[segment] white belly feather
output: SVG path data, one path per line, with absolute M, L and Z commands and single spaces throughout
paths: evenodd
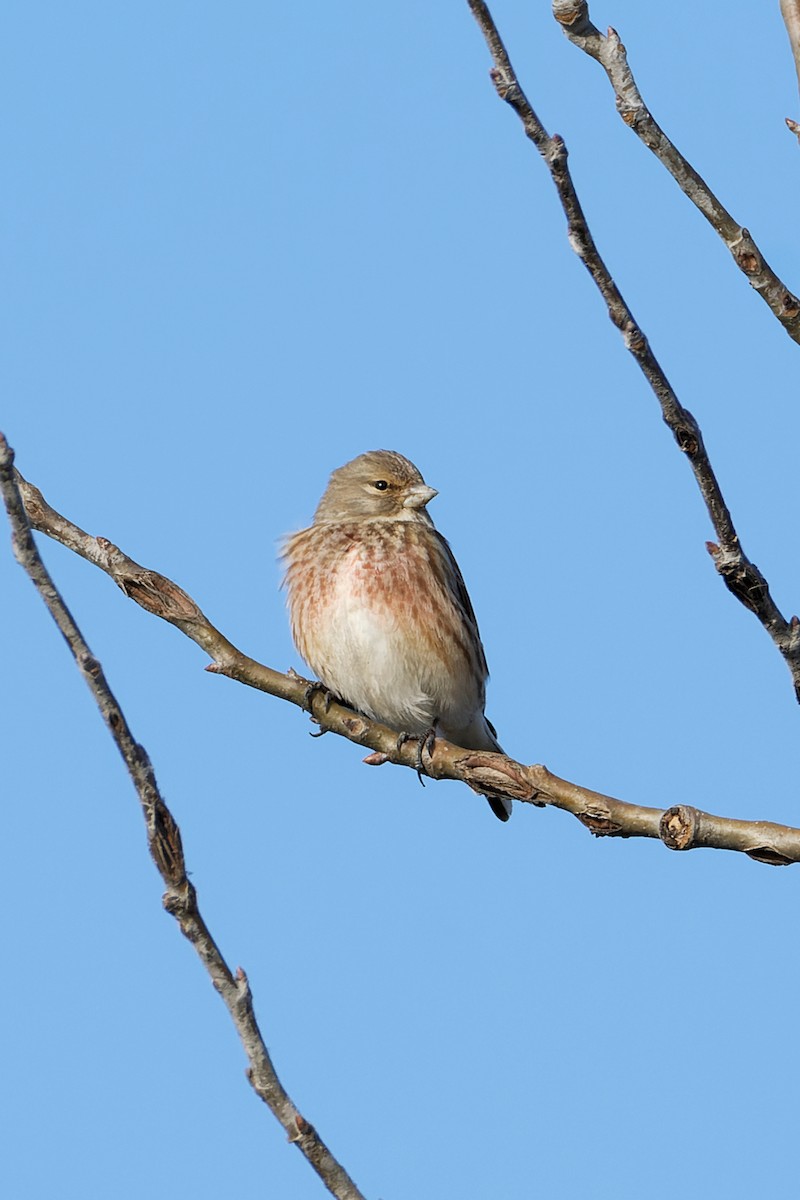
M 428 731 L 436 715 L 436 699 L 432 676 L 441 671 L 441 665 L 432 661 L 423 642 L 399 628 L 397 617 L 388 604 L 391 594 L 389 579 L 385 589 L 364 586 L 363 564 L 347 556 L 339 567 L 336 583 L 322 612 L 316 641 L 326 646 L 325 662 L 313 664 L 325 684 L 334 692 L 374 719 L 411 733 Z

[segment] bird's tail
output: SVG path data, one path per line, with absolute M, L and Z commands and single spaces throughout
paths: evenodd
M 487 795 L 486 798 L 494 815 L 503 822 L 509 821 L 512 810 L 512 801 L 509 797 L 491 796 Z M 496 731 L 490 721 L 484 716 L 488 744 L 486 748 L 500 753 L 504 753 L 498 741 Z
M 478 711 L 468 726 L 459 728 L 451 725 L 439 725 L 442 735 L 457 745 L 474 750 L 504 753 L 498 741 L 495 729 L 482 712 Z M 512 803 L 510 797 L 492 796 L 484 794 L 495 816 L 505 823 L 511 815 Z
M 501 821 L 505 822 L 509 820 L 512 810 L 512 802 L 510 798 L 491 796 L 487 795 L 486 798 L 490 806 L 492 811 Z

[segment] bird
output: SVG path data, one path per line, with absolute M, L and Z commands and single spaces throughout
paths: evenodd
M 333 472 L 310 526 L 285 538 L 282 552 L 292 637 L 300 654 L 326 690 L 363 714 L 398 731 L 403 739 L 420 738 L 420 751 L 425 740 L 438 735 L 466 749 L 502 752 L 496 733 L 484 713 L 488 667 L 474 611 L 460 570 L 448 543 L 435 527 L 426 506 L 439 493 L 425 482 L 416 466 L 395 450 L 366 451 Z M 499 820 L 508 821 L 513 803 L 507 798 L 486 796 Z

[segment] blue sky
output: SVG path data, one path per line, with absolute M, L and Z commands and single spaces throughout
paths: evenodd
M 308 522 L 331 469 L 364 450 L 385 446 L 406 453 L 440 492 L 430 512 L 453 546 L 473 597 L 492 673 L 487 710 L 508 752 L 594 789 L 655 806 L 686 802 L 731 815 L 799 823 L 798 713 L 786 670 L 761 627 L 723 588 L 703 545 L 713 535 L 690 473 L 567 238 L 548 173 L 488 81 L 489 57 L 466 4 L 155 4 L 11 4 L 5 15 L 0 87 L 4 111 L 2 416 L 21 471 L 68 517 L 178 581 L 241 649 L 276 668 L 298 667 L 279 590 L 278 538 Z M 742 1197 L 794 1187 L 798 1111 L 796 873 L 716 852 L 670 853 L 659 844 L 594 839 L 568 815 L 519 806 L 505 827 L 465 788 L 361 766 L 358 748 L 330 736 L 315 742 L 297 709 L 205 673 L 195 646 L 127 601 L 105 576 L 49 543 L 42 551 L 154 766 L 181 831 L 202 909 L 229 963 L 247 968 L 264 1034 L 287 1090 L 369 1197 Z M 0 883 L 5 918 L 3 1194 L 29 1198 L 215 1196 L 231 1191 L 314 1200 L 324 1189 L 247 1086 L 237 1037 L 193 952 L 165 914 L 130 781 L 57 632 L 18 566 L 1 554 L 0 593 L 6 638 L 2 737 L 7 857 Z M 721 243 L 617 116 L 603 72 L 564 40 L 545 3 L 491 5 L 527 93 L 549 130 L 563 134 L 592 232 L 681 399 L 697 416 L 743 541 L 787 616 L 799 610 L 796 348 L 735 269 Z M 797 292 L 800 266 L 794 219 L 800 157 L 782 119 L 800 116 L 796 79 L 777 4 L 657 7 L 622 0 L 591 15 L 619 30 L 650 109 Z

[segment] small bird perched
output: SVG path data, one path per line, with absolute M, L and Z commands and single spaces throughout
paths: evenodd
M 381 450 L 363 454 L 333 472 L 310 527 L 287 538 L 283 551 L 292 632 L 297 649 L 326 689 L 370 718 L 410 736 L 424 738 L 432 731 L 467 749 L 503 752 L 484 713 L 487 665 L 474 612 L 460 571 L 447 541 L 438 532 L 425 508 L 438 492 L 426 484 L 417 468 L 399 453 Z M 487 797 L 494 814 L 505 822 L 511 814 L 511 799 Z

